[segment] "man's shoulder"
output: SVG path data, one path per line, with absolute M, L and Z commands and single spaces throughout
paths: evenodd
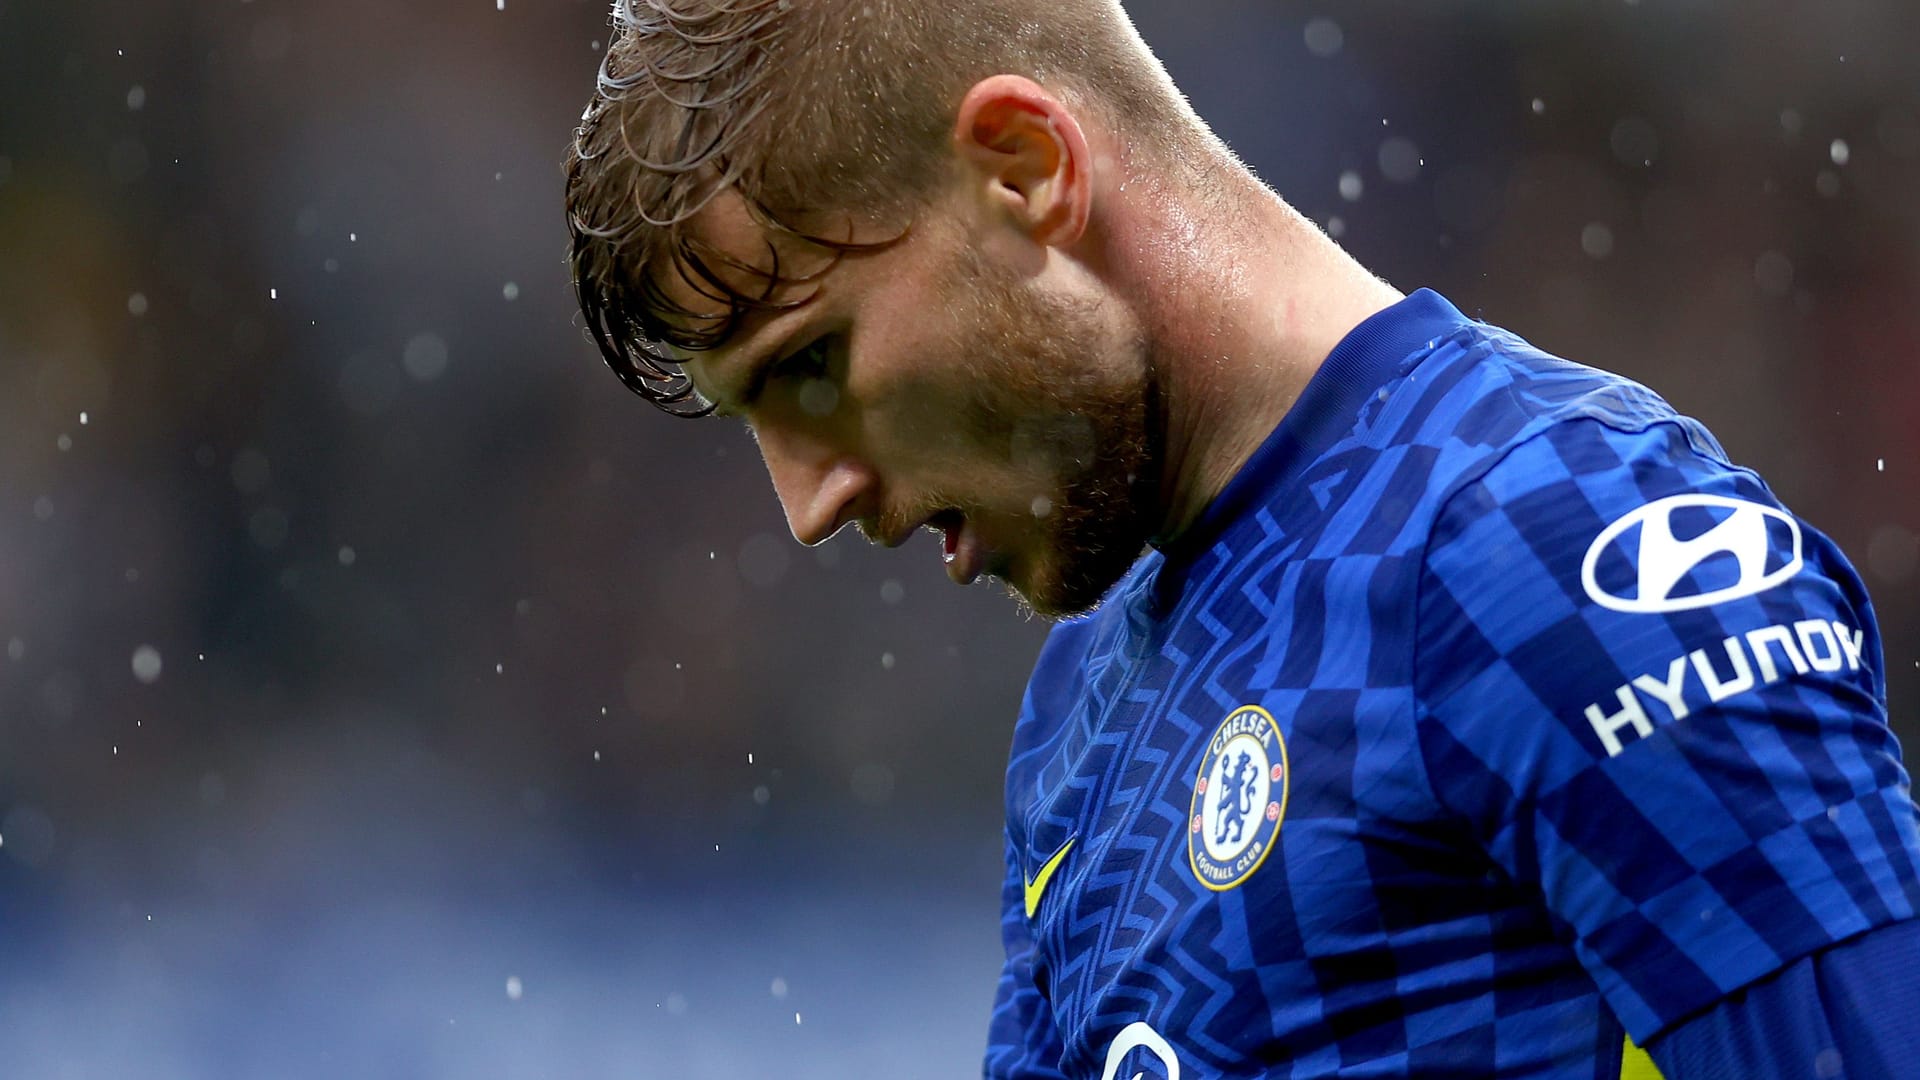
M 1382 626 L 1404 619 L 1412 609 L 1413 575 L 1432 547 L 1474 511 L 1461 500 L 1496 494 L 1514 516 L 1575 519 L 1595 496 L 1594 485 L 1625 485 L 1619 497 L 1631 500 L 1636 476 L 1677 471 L 1693 476 L 1737 470 L 1707 428 L 1678 412 L 1656 392 L 1626 376 L 1550 354 L 1505 330 L 1479 322 L 1462 322 L 1403 363 L 1366 398 L 1350 428 L 1223 536 L 1222 548 L 1271 595 L 1293 575 L 1365 583 L 1360 606 Z
M 1725 452 L 1704 425 L 1680 413 L 1652 389 L 1624 375 L 1554 355 L 1499 327 L 1472 322 L 1411 361 L 1369 400 L 1353 431 L 1309 470 L 1307 489 L 1345 488 L 1347 506 L 1326 508 L 1355 518 L 1357 529 L 1378 531 L 1384 523 L 1401 522 L 1398 548 L 1423 544 L 1422 534 L 1451 496 L 1499 468 L 1519 483 L 1553 484 L 1581 465 L 1561 462 L 1539 448 L 1565 445 L 1571 450 L 1595 439 L 1568 434 L 1595 431 L 1630 441 L 1657 429 L 1689 454 L 1725 462 Z M 1328 478 L 1348 474 L 1340 483 Z
M 1585 420 L 1622 432 L 1637 432 L 1659 423 L 1684 422 L 1710 442 L 1705 430 L 1682 416 L 1657 392 L 1627 376 L 1548 353 L 1508 330 L 1482 323 L 1472 323 L 1413 364 L 1377 397 L 1377 414 L 1364 426 L 1369 442 L 1381 447 L 1408 445 L 1453 450 L 1452 460 L 1465 470 L 1482 467 L 1554 426 Z

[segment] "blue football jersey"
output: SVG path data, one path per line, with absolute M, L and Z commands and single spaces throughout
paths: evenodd
M 1443 1077 L 1618 1078 L 1658 1075 L 1637 1045 L 1803 956 L 1917 911 L 1920 832 L 1886 707 L 1880 644 L 1865 588 L 1832 542 L 1791 514 L 1701 426 L 1634 382 L 1550 356 L 1422 291 L 1363 323 L 1330 355 L 1286 417 L 1185 537 L 1144 557 L 1093 614 L 1056 626 L 1043 648 L 1022 704 L 1008 769 L 1003 968 L 984 1067 L 988 1078 Z

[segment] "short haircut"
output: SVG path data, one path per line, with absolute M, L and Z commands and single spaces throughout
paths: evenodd
M 679 416 L 710 412 L 679 368 L 686 355 L 724 345 L 748 311 L 805 303 L 811 292 L 777 305 L 771 298 L 778 285 L 813 281 L 826 270 L 783 274 L 772 237 L 780 234 L 820 248 L 828 270 L 845 251 L 876 247 L 849 243 L 856 220 L 904 229 L 944 182 L 951 127 L 967 89 L 992 74 L 1022 74 L 1125 136 L 1127 152 L 1147 164 L 1174 164 L 1216 145 L 1114 0 L 670 0 L 615 0 L 614 32 L 567 160 L 566 196 L 574 282 L 589 333 L 616 374 L 635 392 Z M 767 233 L 772 267 L 754 267 L 701 241 L 688 223 L 719 194 L 733 189 Z M 675 278 L 716 307 L 700 312 L 674 300 L 665 285 Z

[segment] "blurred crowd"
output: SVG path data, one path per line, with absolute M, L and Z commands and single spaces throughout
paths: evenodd
M 948 586 L 932 539 L 877 553 L 850 532 L 812 551 L 793 545 L 751 442 L 738 426 L 657 416 L 608 375 L 580 331 L 566 274 L 559 163 L 609 33 L 602 0 L 180 0 L 172 4 L 0 2 L 0 1076 L 975 1076 L 996 965 L 1001 766 L 1023 682 L 1044 633 L 991 588 Z M 1400 289 L 1425 286 L 1556 353 L 1639 377 L 1703 422 L 1858 565 L 1879 606 L 1896 730 L 1920 746 L 1920 10 L 1902 0 L 1802 3 L 1131 0 L 1127 8 L 1200 112 L 1269 183 Z

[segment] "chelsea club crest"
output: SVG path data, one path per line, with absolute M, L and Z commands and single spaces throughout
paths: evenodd
M 1262 707 L 1249 705 L 1238 708 L 1219 725 L 1208 743 L 1195 782 L 1188 825 L 1188 850 L 1191 867 L 1200 883 L 1212 891 L 1224 891 L 1239 885 L 1260 866 L 1274 845 L 1286 807 L 1289 771 L 1284 741 L 1274 718 Z

